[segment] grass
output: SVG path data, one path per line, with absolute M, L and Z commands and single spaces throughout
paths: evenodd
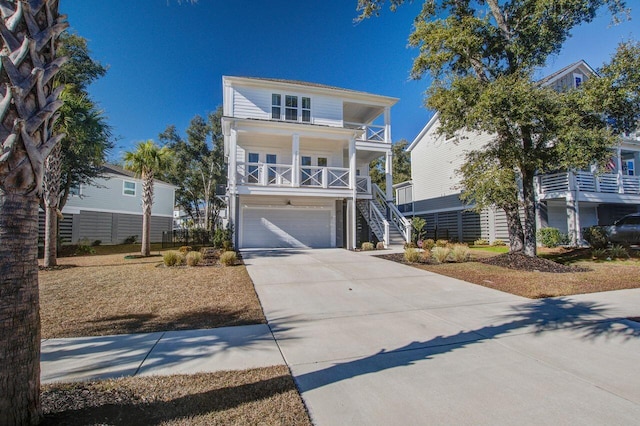
M 125 259 L 123 253 L 115 254 L 79 256 L 58 259 L 59 269 L 43 270 L 39 273 L 42 328 L 42 338 L 73 337 L 207 328 L 262 323 L 266 322 L 249 276 L 243 264 L 226 268 L 210 266 L 167 268 L 162 265 L 162 257 Z
M 235 372 L 224 372 L 190 375 L 143 377 L 134 377 L 94 382 L 46 385 L 42 385 L 42 405 L 45 416 L 44 425 L 128 424 L 199 425 L 243 425 L 250 424 L 273 425 L 312 425 L 286 365 Z
M 592 261 L 588 250 L 572 250 L 556 249 L 541 251 L 540 256 L 562 263 L 588 268 L 588 272 L 562 273 L 549 273 L 521 271 L 475 262 L 459 263 L 445 263 L 437 265 L 413 264 L 412 266 L 447 276 L 517 295 L 534 299 L 623 289 L 640 288 L 640 259 L 636 257 L 631 259 L 610 261 Z M 472 254 L 474 259 L 496 255 L 492 247 L 473 249 Z

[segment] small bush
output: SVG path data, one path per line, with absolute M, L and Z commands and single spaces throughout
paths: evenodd
M 491 244 L 491 246 L 497 247 L 498 246 L 506 246 L 506 244 L 503 240 L 499 239 L 495 239 Z
M 138 237 L 136 236 L 138 235 L 132 235 L 124 239 L 124 244 L 132 244 L 136 243 Z
M 196 266 L 201 262 L 202 258 L 202 254 L 199 252 L 192 251 L 186 254 L 186 264 L 189 266 Z
M 233 242 L 232 244 L 231 240 L 224 240 L 222 243 L 222 247 L 223 251 L 233 251 Z
M 468 246 L 464 244 L 454 244 L 451 250 L 451 256 L 454 262 L 458 263 L 462 263 L 468 261 L 470 257 L 470 252 Z
M 538 240 L 544 247 L 553 248 L 567 243 L 567 239 L 566 235 L 562 234 L 559 229 L 551 227 L 546 227 L 538 230 L 537 235 Z
M 440 239 L 436 241 L 435 244 L 436 247 L 448 247 L 449 245 L 449 241 L 447 240 Z
M 412 219 L 412 240 L 415 242 L 422 240 L 423 236 L 425 232 L 424 229 L 426 225 L 426 220 L 420 217 L 415 217 L 413 218 Z
M 404 248 L 405 250 L 409 248 L 414 248 L 414 249 L 418 247 L 416 243 L 412 242 L 408 242 L 404 244 Z
M 224 265 L 225 266 L 231 266 L 235 265 L 237 258 L 236 252 L 234 251 L 224 251 L 220 256 L 220 263 Z
M 606 248 L 609 244 L 609 239 L 604 227 L 597 226 L 593 226 L 583 230 L 583 237 L 586 242 L 594 249 L 602 249 Z
M 609 249 L 609 253 L 612 259 L 613 258 L 617 259 L 624 258 L 629 258 L 629 255 L 626 248 L 624 246 L 620 245 L 614 245 Z
M 96 246 L 100 246 L 101 244 L 101 240 L 96 240 L 92 242 L 91 246 L 95 247 Z
M 188 252 L 192 251 L 192 247 L 190 246 L 182 246 L 179 248 L 179 252 L 183 254 L 183 255 L 188 253 Z
M 439 263 L 444 263 L 448 258 L 452 250 L 447 247 L 443 247 L 437 246 L 431 250 L 433 258 Z
M 489 245 L 488 241 L 484 239 L 479 239 L 474 241 L 474 246 L 484 246 Z
M 378 242 L 376 245 L 376 250 L 383 250 L 385 249 L 384 242 Z
M 89 240 L 85 238 L 78 240 L 76 249 L 75 250 L 75 254 L 78 255 L 95 254 L 95 250 L 90 244 Z
M 425 262 L 429 261 L 431 259 L 432 255 L 432 254 L 431 250 L 425 250 L 423 249 L 421 253 L 422 260 Z
M 608 253 L 606 248 L 593 248 L 591 251 L 592 258 L 602 260 L 607 258 L 608 257 Z
M 369 242 L 363 242 L 361 246 L 362 251 L 371 251 L 375 248 L 373 243 Z
M 165 266 L 169 267 L 178 266 L 182 264 L 183 262 L 183 257 L 182 255 L 179 251 L 171 250 L 166 252 L 163 255 L 163 262 Z
M 421 255 L 420 251 L 416 248 L 406 248 L 404 252 L 404 260 L 410 263 L 415 263 L 419 261 L 421 256 Z
M 423 242 L 422 246 L 423 250 L 429 251 L 434 247 L 435 247 L 436 242 L 432 239 L 425 239 L 427 240 L 423 240 Z

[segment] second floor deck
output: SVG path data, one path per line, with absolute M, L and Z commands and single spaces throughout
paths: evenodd
M 609 173 L 597 174 L 586 171 L 577 171 L 575 172 L 565 172 L 543 175 L 538 177 L 537 181 L 538 195 L 540 199 L 547 199 L 564 197 L 568 193 L 572 191 L 576 191 L 580 193 L 620 195 L 640 195 L 640 176 L 631 176 L 620 173 Z

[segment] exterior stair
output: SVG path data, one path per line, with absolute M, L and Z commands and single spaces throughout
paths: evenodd
M 377 185 L 373 184 L 372 189 L 373 195 L 372 199 L 359 199 L 356 203 L 357 207 L 367 222 L 371 230 L 378 240 L 384 242 L 386 247 L 390 245 L 403 245 L 411 237 L 411 224 L 391 201 L 386 201 L 385 195 Z

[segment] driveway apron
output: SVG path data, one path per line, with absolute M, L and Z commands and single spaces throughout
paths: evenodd
M 243 251 L 243 256 L 272 332 L 300 390 L 315 425 L 492 424 L 637 424 L 640 417 L 640 324 L 625 319 L 640 305 L 640 289 L 561 298 L 530 300 L 364 254 L 339 249 Z

